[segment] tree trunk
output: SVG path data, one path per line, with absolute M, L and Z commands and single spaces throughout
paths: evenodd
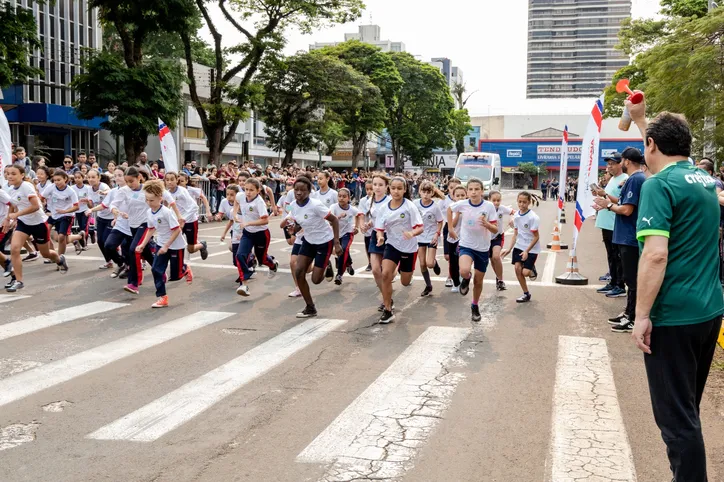
M 141 137 L 132 133 L 126 133 L 124 136 L 124 149 L 127 163 L 130 167 L 135 164 L 140 156 L 141 152 L 143 152 L 147 143 L 147 138 Z
M 392 139 L 392 149 L 394 157 L 395 172 L 402 172 L 404 166 L 404 162 L 402 156 L 401 147 L 398 140 Z
M 360 161 L 363 159 L 368 139 L 367 138 L 367 134 L 366 132 L 362 134 L 357 138 L 353 137 L 352 160 L 352 164 L 351 168 L 355 170 L 358 166 Z
M 465 139 L 457 139 L 456 142 L 456 147 L 457 155 L 459 156 L 465 151 L 464 140 Z
M 218 162 L 221 158 L 222 146 L 223 126 L 208 126 L 207 132 L 207 145 L 209 153 L 208 165 L 212 164 L 219 166 Z
M 294 149 L 293 147 L 288 147 L 285 149 L 285 153 L 283 163 L 283 167 L 287 167 L 292 165 L 294 161 L 293 159 Z

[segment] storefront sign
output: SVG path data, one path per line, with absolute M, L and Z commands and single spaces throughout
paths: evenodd
M 559 162 L 561 157 L 561 145 L 538 145 L 537 150 L 537 161 L 542 162 L 548 162 L 552 161 Z M 581 146 L 574 146 L 568 145 L 568 161 L 580 161 L 581 151 Z
M 508 149 L 506 154 L 508 158 L 522 158 L 522 149 Z

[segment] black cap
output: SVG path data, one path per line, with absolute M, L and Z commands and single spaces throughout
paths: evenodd
M 621 157 L 625 158 L 635 163 L 639 164 L 646 165 L 645 159 L 640 150 L 634 147 L 628 147 L 622 152 Z
M 613 152 L 612 154 L 604 158 L 605 162 L 614 162 L 618 163 L 622 162 L 622 154 L 618 152 Z

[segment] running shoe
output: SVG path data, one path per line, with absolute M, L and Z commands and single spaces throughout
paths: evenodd
M 12 293 L 24 288 L 24 283 L 21 281 L 16 280 L 12 280 L 9 284 L 10 285 L 6 285 L 6 291 Z
M 241 283 L 241 278 L 239 277 L 238 276 L 234 283 L 238 284 Z
M 87 250 L 87 244 L 86 237 L 83 235 L 81 235 L 81 239 L 79 241 L 80 246 L 82 251 Z
M 4 270 L 3 277 L 7 277 L 11 275 L 12 273 L 12 264 L 10 259 L 6 259 L 5 263 L 4 264 Z
M 301 297 L 302 295 L 299 289 L 295 289 L 295 290 L 289 293 L 288 296 L 288 297 L 293 298 Z
M 94 231 L 90 231 L 89 235 L 91 243 L 91 244 L 95 244 L 97 243 L 96 232 Z
M 332 267 L 330 263 L 328 263 L 327 266 L 325 273 L 325 278 L 327 282 L 331 282 L 334 278 L 334 272 Z
M 152 308 L 165 308 L 169 306 L 168 300 L 168 296 L 162 296 L 157 299 L 157 300 L 152 306 Z
M 43 264 L 48 265 L 53 264 L 53 261 L 49 259 L 45 258 L 43 262 Z
M 368 264 L 368 265 L 365 269 L 366 272 L 371 272 L 372 270 L 372 268 L 370 264 Z
M 459 287 L 453 286 L 451 289 L 451 293 L 459 293 Z
M 625 289 L 618 287 L 614 287 L 612 290 L 607 293 L 606 292 L 606 297 L 611 298 L 616 298 L 625 297 L 627 296 L 626 291 Z
M 307 305 L 303 311 L 296 314 L 296 317 L 301 319 L 306 318 L 316 317 L 318 313 L 317 312 L 316 307 L 313 305 Z
M 203 246 L 200 250 L 201 259 L 205 260 L 207 259 L 209 254 L 208 251 L 207 243 L 206 241 L 202 241 L 199 243 Z
M 614 288 L 614 286 L 609 283 L 608 284 L 596 290 L 597 292 L 602 294 L 606 294 L 613 290 Z
M 525 294 L 525 292 L 521 297 L 517 298 L 516 301 L 518 303 L 526 303 L 531 301 L 532 297 L 530 293 Z
M 110 269 L 114 266 L 113 262 L 109 262 L 103 264 L 98 267 L 99 270 L 105 270 Z
M 498 291 L 502 291 L 507 290 L 507 288 L 505 282 L 502 280 L 496 280 L 496 288 Z
M 421 297 L 423 297 L 427 296 L 431 294 L 433 290 L 432 286 L 426 286 L 422 293 L 421 292 Z
M 59 268 L 61 274 L 66 274 L 68 270 L 68 265 L 66 261 L 66 259 L 64 255 L 60 255 L 59 260 L 57 264 Z
M 453 285 L 453 280 L 451 278 L 447 278 L 445 282 L 445 287 L 452 287 Z
M 147 263 L 144 258 L 142 261 L 141 267 L 142 271 L 145 271 L 147 267 Z
M 237 295 L 244 296 L 242 297 L 247 297 L 250 295 L 250 291 L 247 284 L 240 284 L 236 291 Z
M 611 281 L 611 277 L 610 273 L 606 273 L 605 275 L 599 277 L 599 281 L 604 282 L 609 282 Z
M 630 321 L 626 318 L 623 318 L 622 322 L 619 324 L 611 327 L 611 331 L 617 333 L 631 333 L 634 328 L 634 322 Z
M 257 260 L 254 254 L 252 252 L 249 257 L 249 262 L 248 264 L 250 268 L 255 268 L 258 264 Z
M 473 322 L 477 322 L 481 321 L 482 318 L 479 310 L 479 306 L 477 305 L 471 305 L 471 318 Z
M 9 281 L 4 285 L 4 289 L 6 289 L 12 286 L 12 285 L 16 280 L 15 276 L 13 275 Z
M 441 273 L 441 269 L 437 261 L 435 261 L 435 264 L 433 268 L 433 273 L 434 271 L 435 275 L 440 275 Z
M 334 279 L 334 283 L 337 285 L 341 285 L 342 283 L 342 276 L 341 274 L 337 274 Z
M 354 276 L 355 275 L 355 271 L 352 265 L 350 263 L 347 267 L 347 272 L 350 276 Z
M 383 312 L 385 309 L 384 303 L 382 303 L 378 308 L 378 312 Z M 394 300 L 392 300 L 391 307 L 392 311 L 396 310 L 395 309 Z
M 535 267 L 532 267 L 531 270 L 531 274 L 529 275 L 529 279 L 532 281 L 534 281 L 536 280 L 538 275 L 537 271 Z
M 192 284 L 193 280 L 193 274 L 190 266 L 187 266 L 186 272 L 185 272 L 183 276 L 185 277 L 187 284 Z
M 124 288 L 125 291 L 135 295 L 139 294 L 138 286 L 130 284 L 127 284 Z
M 617 325 L 621 324 L 623 320 L 628 318 L 624 312 L 621 312 L 620 314 L 615 317 L 610 318 L 608 319 L 608 323 L 612 325 Z
M 126 266 L 123 266 L 119 272 L 118 277 L 120 279 L 127 279 L 128 275 L 128 270 L 130 269 Z
M 37 252 L 34 252 L 29 254 L 21 260 L 24 262 L 30 262 L 35 260 L 38 259 L 39 256 Z
M 459 293 L 464 296 L 465 296 L 469 293 L 469 289 L 471 280 L 471 278 L 467 278 L 469 279 L 463 279 L 460 285 L 459 289 Z
M 273 261 L 274 265 L 274 266 L 269 268 L 268 277 L 271 278 L 275 277 L 276 274 L 278 270 L 279 265 L 277 261 L 275 260 Z
M 388 324 L 394 321 L 395 317 L 394 313 L 390 310 L 384 309 L 380 318 L 379 321 L 380 324 Z

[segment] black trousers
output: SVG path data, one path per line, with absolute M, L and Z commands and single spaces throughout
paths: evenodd
M 624 312 L 630 321 L 635 321 L 635 313 L 637 289 L 637 278 L 639 258 L 639 248 L 627 245 L 615 245 L 618 250 L 620 257 L 620 263 L 622 267 L 623 279 L 628 289 L 627 296 L 627 301 L 626 308 Z
M 610 284 L 615 287 L 624 288 L 624 283 L 621 262 L 618 247 L 618 245 L 613 244 L 612 238 L 613 236 L 613 231 L 611 230 L 602 229 L 601 231 L 607 254 L 607 258 L 611 279 Z
M 667 453 L 675 482 L 707 482 L 705 449 L 699 413 L 700 403 L 711 365 L 722 321 L 721 315 L 707 322 L 691 325 L 664 327 L 654 327 L 651 336 L 651 355 L 644 355 L 644 359 L 654 416 L 667 448 Z

